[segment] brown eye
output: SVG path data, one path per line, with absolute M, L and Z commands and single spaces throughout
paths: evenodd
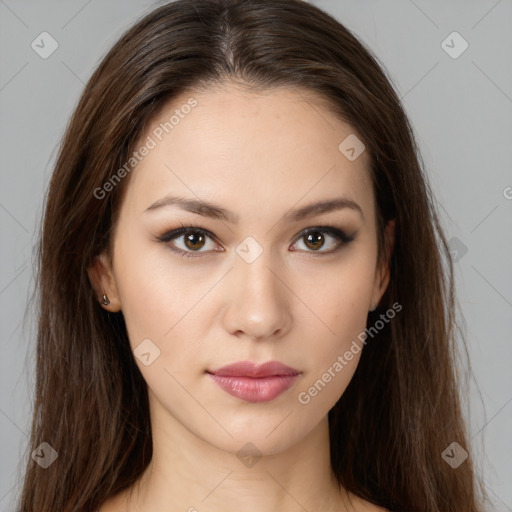
M 306 246 L 314 250 L 317 250 L 322 247 L 325 241 L 323 234 L 324 233 L 322 233 L 318 231 L 314 231 L 316 232 L 311 232 L 304 236 Z
M 207 257 L 205 253 L 218 252 L 222 250 L 215 242 L 215 236 L 209 231 L 193 226 L 181 226 L 183 227 L 169 231 L 157 237 L 158 241 L 168 246 L 172 251 L 177 253 L 184 257 Z
M 216 252 L 224 252 L 224 249 L 215 242 L 216 238 L 214 234 L 207 230 L 191 225 L 186 227 L 182 224 L 181 228 L 175 229 L 167 232 L 157 237 L 157 241 L 168 246 L 170 250 L 179 254 L 185 258 L 201 258 L 210 256 Z M 343 231 L 333 226 L 316 226 L 318 227 L 308 229 L 299 234 L 297 240 L 292 247 L 293 251 L 299 250 L 311 254 L 326 255 L 334 253 L 346 246 L 355 239 L 356 234 L 348 235 Z M 304 244 L 305 247 L 296 247 L 297 244 Z
M 320 255 L 333 253 L 340 249 L 354 240 L 355 234 L 349 236 L 344 232 L 339 229 L 332 226 L 318 226 L 316 227 L 307 229 L 300 234 L 294 245 L 294 250 L 298 249 L 312 254 L 317 253 Z M 298 243 L 299 247 L 295 247 Z M 300 247 L 301 244 L 305 247 Z
M 199 232 L 191 231 L 188 235 L 184 236 L 184 242 L 186 247 L 191 250 L 196 250 L 200 249 L 204 246 L 205 242 L 205 236 Z

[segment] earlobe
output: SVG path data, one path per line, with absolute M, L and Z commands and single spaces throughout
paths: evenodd
M 87 268 L 88 277 L 98 301 L 109 311 L 115 312 L 120 310 L 121 306 L 113 273 L 112 266 L 107 254 L 104 252 L 95 257 L 92 265 Z

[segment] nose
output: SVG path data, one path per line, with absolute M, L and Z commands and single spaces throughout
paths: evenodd
M 282 272 L 271 267 L 271 262 L 265 251 L 254 261 L 249 263 L 240 258 L 236 258 L 235 264 L 225 284 L 226 288 L 227 305 L 223 319 L 226 331 L 240 338 L 246 337 L 256 340 L 262 340 L 282 337 L 290 328 L 292 322 L 291 303 L 291 293 L 283 282 L 287 282 Z

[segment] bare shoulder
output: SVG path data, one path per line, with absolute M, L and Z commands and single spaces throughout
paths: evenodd
M 350 494 L 350 501 L 351 505 L 350 512 L 390 512 L 388 509 L 381 507 L 351 493 Z M 102 505 L 97 512 L 125 512 L 127 508 L 126 504 L 125 493 L 122 492 L 108 499 Z

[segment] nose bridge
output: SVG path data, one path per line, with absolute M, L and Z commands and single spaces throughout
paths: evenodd
M 288 327 L 290 319 L 289 305 L 283 285 L 275 275 L 276 271 L 272 267 L 272 257 L 270 249 L 264 248 L 252 237 L 248 237 L 237 247 L 234 267 L 230 281 L 230 288 L 228 292 L 229 301 L 227 320 L 227 328 L 233 333 L 240 331 L 251 337 L 262 338 L 271 336 L 278 331 L 281 332 Z
M 271 264 L 269 250 L 265 255 L 261 255 L 255 260 L 249 263 L 239 258 L 235 265 L 235 276 L 246 293 L 263 297 L 265 296 L 268 300 L 277 298 L 276 296 L 279 292 L 274 274 L 271 270 Z

